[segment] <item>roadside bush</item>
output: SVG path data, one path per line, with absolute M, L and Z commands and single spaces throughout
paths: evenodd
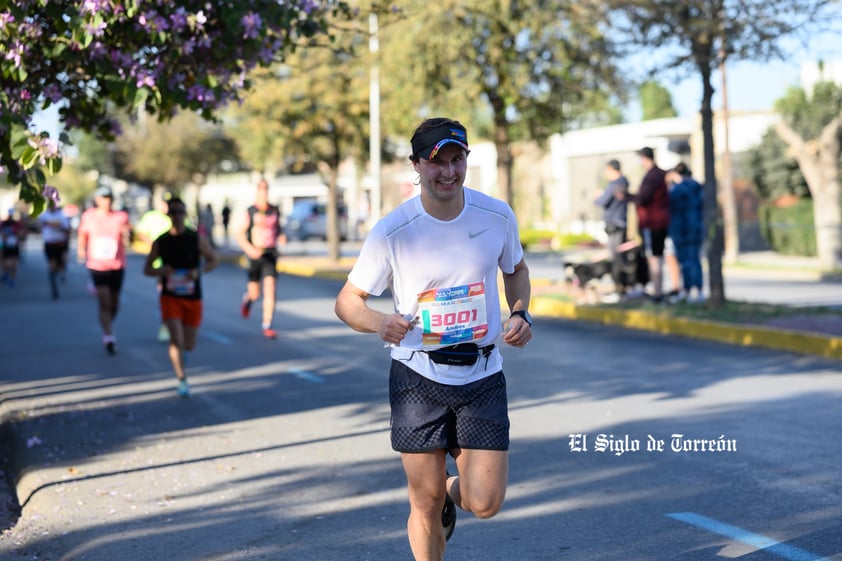
M 559 249 L 570 248 L 575 246 L 592 245 L 596 243 L 593 237 L 587 234 L 560 234 L 551 230 L 541 229 L 529 229 L 527 228 L 520 231 L 521 245 L 525 248 L 533 250 L 548 249 Z
M 816 256 L 816 243 L 812 199 L 800 199 L 796 204 L 784 207 L 767 204 L 762 205 L 759 210 L 761 232 L 773 250 L 780 253 L 789 255 Z
M 524 248 L 549 247 L 552 243 L 553 238 L 558 234 L 551 230 L 527 229 L 522 229 L 520 232 L 520 237 L 521 243 Z

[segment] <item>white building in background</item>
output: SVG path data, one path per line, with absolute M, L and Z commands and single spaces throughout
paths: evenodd
M 604 239 L 602 210 L 593 204 L 594 199 L 605 183 L 602 174 L 605 163 L 612 158 L 620 161 L 623 173 L 629 180 L 631 193 L 636 192 L 644 174 L 637 151 L 644 146 L 653 148 L 658 166 L 666 170 L 682 161 L 689 165 L 698 180 L 704 181 L 703 152 L 700 122 L 696 117 L 661 119 L 574 131 L 552 137 L 549 145 L 552 184 L 547 190 L 551 198 L 552 223 L 562 232 L 586 233 L 598 239 Z M 736 155 L 746 152 L 761 141 L 763 134 L 779 119 L 775 113 L 731 114 L 729 136 L 731 152 Z M 714 125 L 714 145 L 719 159 L 725 145 L 722 119 L 717 114 Z
M 800 75 L 800 85 L 806 92 L 810 93 L 818 82 L 827 81 L 842 84 L 842 59 L 826 62 L 811 62 L 802 64 Z

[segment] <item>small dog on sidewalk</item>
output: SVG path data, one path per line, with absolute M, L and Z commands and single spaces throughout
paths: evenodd
M 581 300 L 591 303 L 602 301 L 599 289 L 600 282 L 606 275 L 610 276 L 612 272 L 612 258 L 609 250 L 603 250 L 582 261 L 572 260 L 563 262 L 566 282 L 577 288 Z M 638 284 L 646 284 L 648 280 L 648 270 L 645 256 L 641 253 L 641 243 L 633 240 L 619 246 L 621 262 L 620 271 L 621 286 L 624 292 Z

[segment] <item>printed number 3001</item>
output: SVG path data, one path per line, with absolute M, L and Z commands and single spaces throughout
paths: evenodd
M 453 312 L 442 314 L 431 314 L 430 319 L 430 325 L 433 327 L 448 327 L 460 324 L 465 324 L 477 321 L 478 314 L 476 309 L 464 310 L 457 312 Z

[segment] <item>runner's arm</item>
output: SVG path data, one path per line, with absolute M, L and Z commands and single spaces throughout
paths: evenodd
M 161 277 L 167 276 L 167 274 L 171 273 L 171 266 L 165 265 L 159 268 L 155 268 L 154 263 L 160 256 L 159 244 L 157 240 L 151 244 L 152 245 L 149 253 L 146 258 L 144 265 L 143 271 L 146 276 Z
M 401 342 L 409 330 L 413 328 L 413 324 L 397 314 L 385 314 L 369 307 L 367 301 L 369 294 L 347 281 L 338 294 L 335 305 L 335 314 L 345 323 L 354 330 L 365 333 L 377 333 L 387 343 L 397 344 Z
M 251 259 L 256 259 L 260 257 L 260 250 L 250 243 L 247 236 L 247 232 L 250 226 L 250 221 L 247 216 L 246 219 L 240 223 L 235 224 L 234 237 L 241 250 Z
M 218 262 L 215 251 L 207 239 L 203 237 L 199 237 L 199 248 L 200 252 L 204 258 L 204 264 L 202 268 L 202 272 L 207 273 L 214 269 L 218 264 Z
M 128 248 L 131 244 L 132 232 L 132 226 L 128 219 L 128 214 L 127 219 L 122 228 L 121 233 L 122 240 L 124 247 Z
M 505 295 L 511 312 L 522 310 L 528 311 L 531 295 L 531 286 L 528 267 L 522 258 L 511 274 L 503 273 L 503 279 Z M 506 343 L 516 347 L 523 347 L 531 338 L 531 327 L 521 316 L 514 316 L 509 321 L 509 328 L 504 335 L 503 339 Z
M 81 227 L 77 230 L 77 260 L 81 263 L 85 262 L 87 254 L 88 234 L 87 230 Z

